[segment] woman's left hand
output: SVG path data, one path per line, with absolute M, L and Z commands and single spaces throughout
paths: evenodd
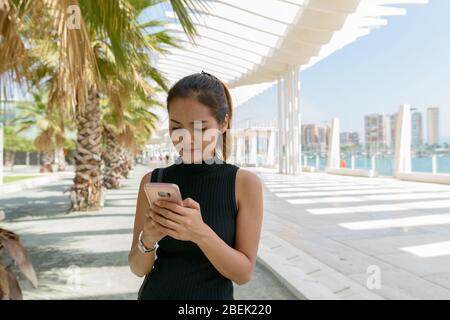
M 154 213 L 151 214 L 151 218 L 158 222 L 159 226 L 163 232 L 172 237 L 179 240 L 190 241 L 196 242 L 205 232 L 206 226 L 202 218 L 200 204 L 190 198 L 183 199 L 183 206 L 177 204 L 172 202 L 161 200 L 154 202 Z

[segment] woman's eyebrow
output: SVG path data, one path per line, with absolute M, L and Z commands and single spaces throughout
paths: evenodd
M 181 125 L 182 123 L 173 119 L 170 119 L 170 121 L 174 122 Z M 204 123 L 208 123 L 208 120 L 201 120 L 202 124 Z M 199 120 L 195 120 L 190 123 L 193 124 L 194 124 L 194 121 L 201 121 Z
M 169 120 L 178 124 L 182 124 L 181 123 L 173 119 L 171 119 Z
M 204 123 L 208 123 L 208 120 L 201 120 L 202 124 Z M 191 124 L 194 124 L 194 121 L 192 121 Z M 197 121 L 201 121 L 199 120 L 194 120 Z

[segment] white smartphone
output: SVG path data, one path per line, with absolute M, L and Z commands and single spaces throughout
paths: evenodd
M 182 205 L 182 199 L 181 194 L 179 188 L 176 184 L 166 183 L 154 182 L 144 183 L 144 189 L 147 196 L 149 202 L 152 203 L 158 200 L 163 200 L 173 202 L 179 204 L 177 205 Z

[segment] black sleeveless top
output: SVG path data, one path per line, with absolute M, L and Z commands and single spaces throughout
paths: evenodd
M 138 294 L 138 299 L 142 300 L 149 299 L 184 299 L 188 300 L 209 299 L 234 300 L 232 281 L 221 274 L 217 270 L 194 242 L 178 240 L 166 235 L 158 243 L 155 262 L 152 270 L 146 276 Z M 190 163 L 180 163 L 172 165 L 163 169 L 161 182 L 173 183 L 178 185 L 183 199 L 189 197 L 200 204 L 203 221 L 225 242 L 233 248 L 235 244 L 235 228 L 237 209 L 235 194 L 235 177 L 239 167 L 225 162 L 209 164 L 204 161 L 200 164 Z M 152 172 L 151 181 L 156 182 L 159 167 Z

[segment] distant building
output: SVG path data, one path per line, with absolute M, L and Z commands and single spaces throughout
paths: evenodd
M 386 116 L 381 114 L 373 114 L 365 116 L 365 141 L 367 149 L 377 149 L 383 147 L 387 145 L 387 123 Z
M 414 149 L 420 147 L 423 143 L 423 128 L 422 113 L 418 111 L 411 113 L 411 145 Z M 390 145 L 392 149 L 395 149 L 395 140 L 396 132 L 395 134 L 397 123 L 398 113 L 395 113 L 389 116 L 390 120 L 390 131 L 389 129 L 390 135 Z M 417 109 L 411 109 L 412 111 Z
M 439 144 L 439 108 L 435 107 L 432 107 L 427 109 L 427 141 L 429 145 Z
M 356 132 L 342 132 L 340 135 L 340 143 L 343 145 L 359 145 L 359 134 Z
M 398 115 L 398 113 L 395 113 L 389 116 L 390 120 L 390 146 L 393 150 L 395 147 L 395 138 L 396 132 L 395 134 L 397 121 Z
M 411 144 L 413 148 L 417 148 L 421 146 L 423 143 L 423 130 L 422 113 L 417 111 L 413 112 L 411 116 L 412 120 L 411 124 L 412 124 L 411 128 L 412 132 L 412 137 Z
M 301 132 L 302 141 L 302 145 L 310 149 L 314 149 L 320 151 L 325 151 L 328 145 L 328 137 L 330 128 L 329 125 L 305 124 L 301 126 L 302 134 Z

